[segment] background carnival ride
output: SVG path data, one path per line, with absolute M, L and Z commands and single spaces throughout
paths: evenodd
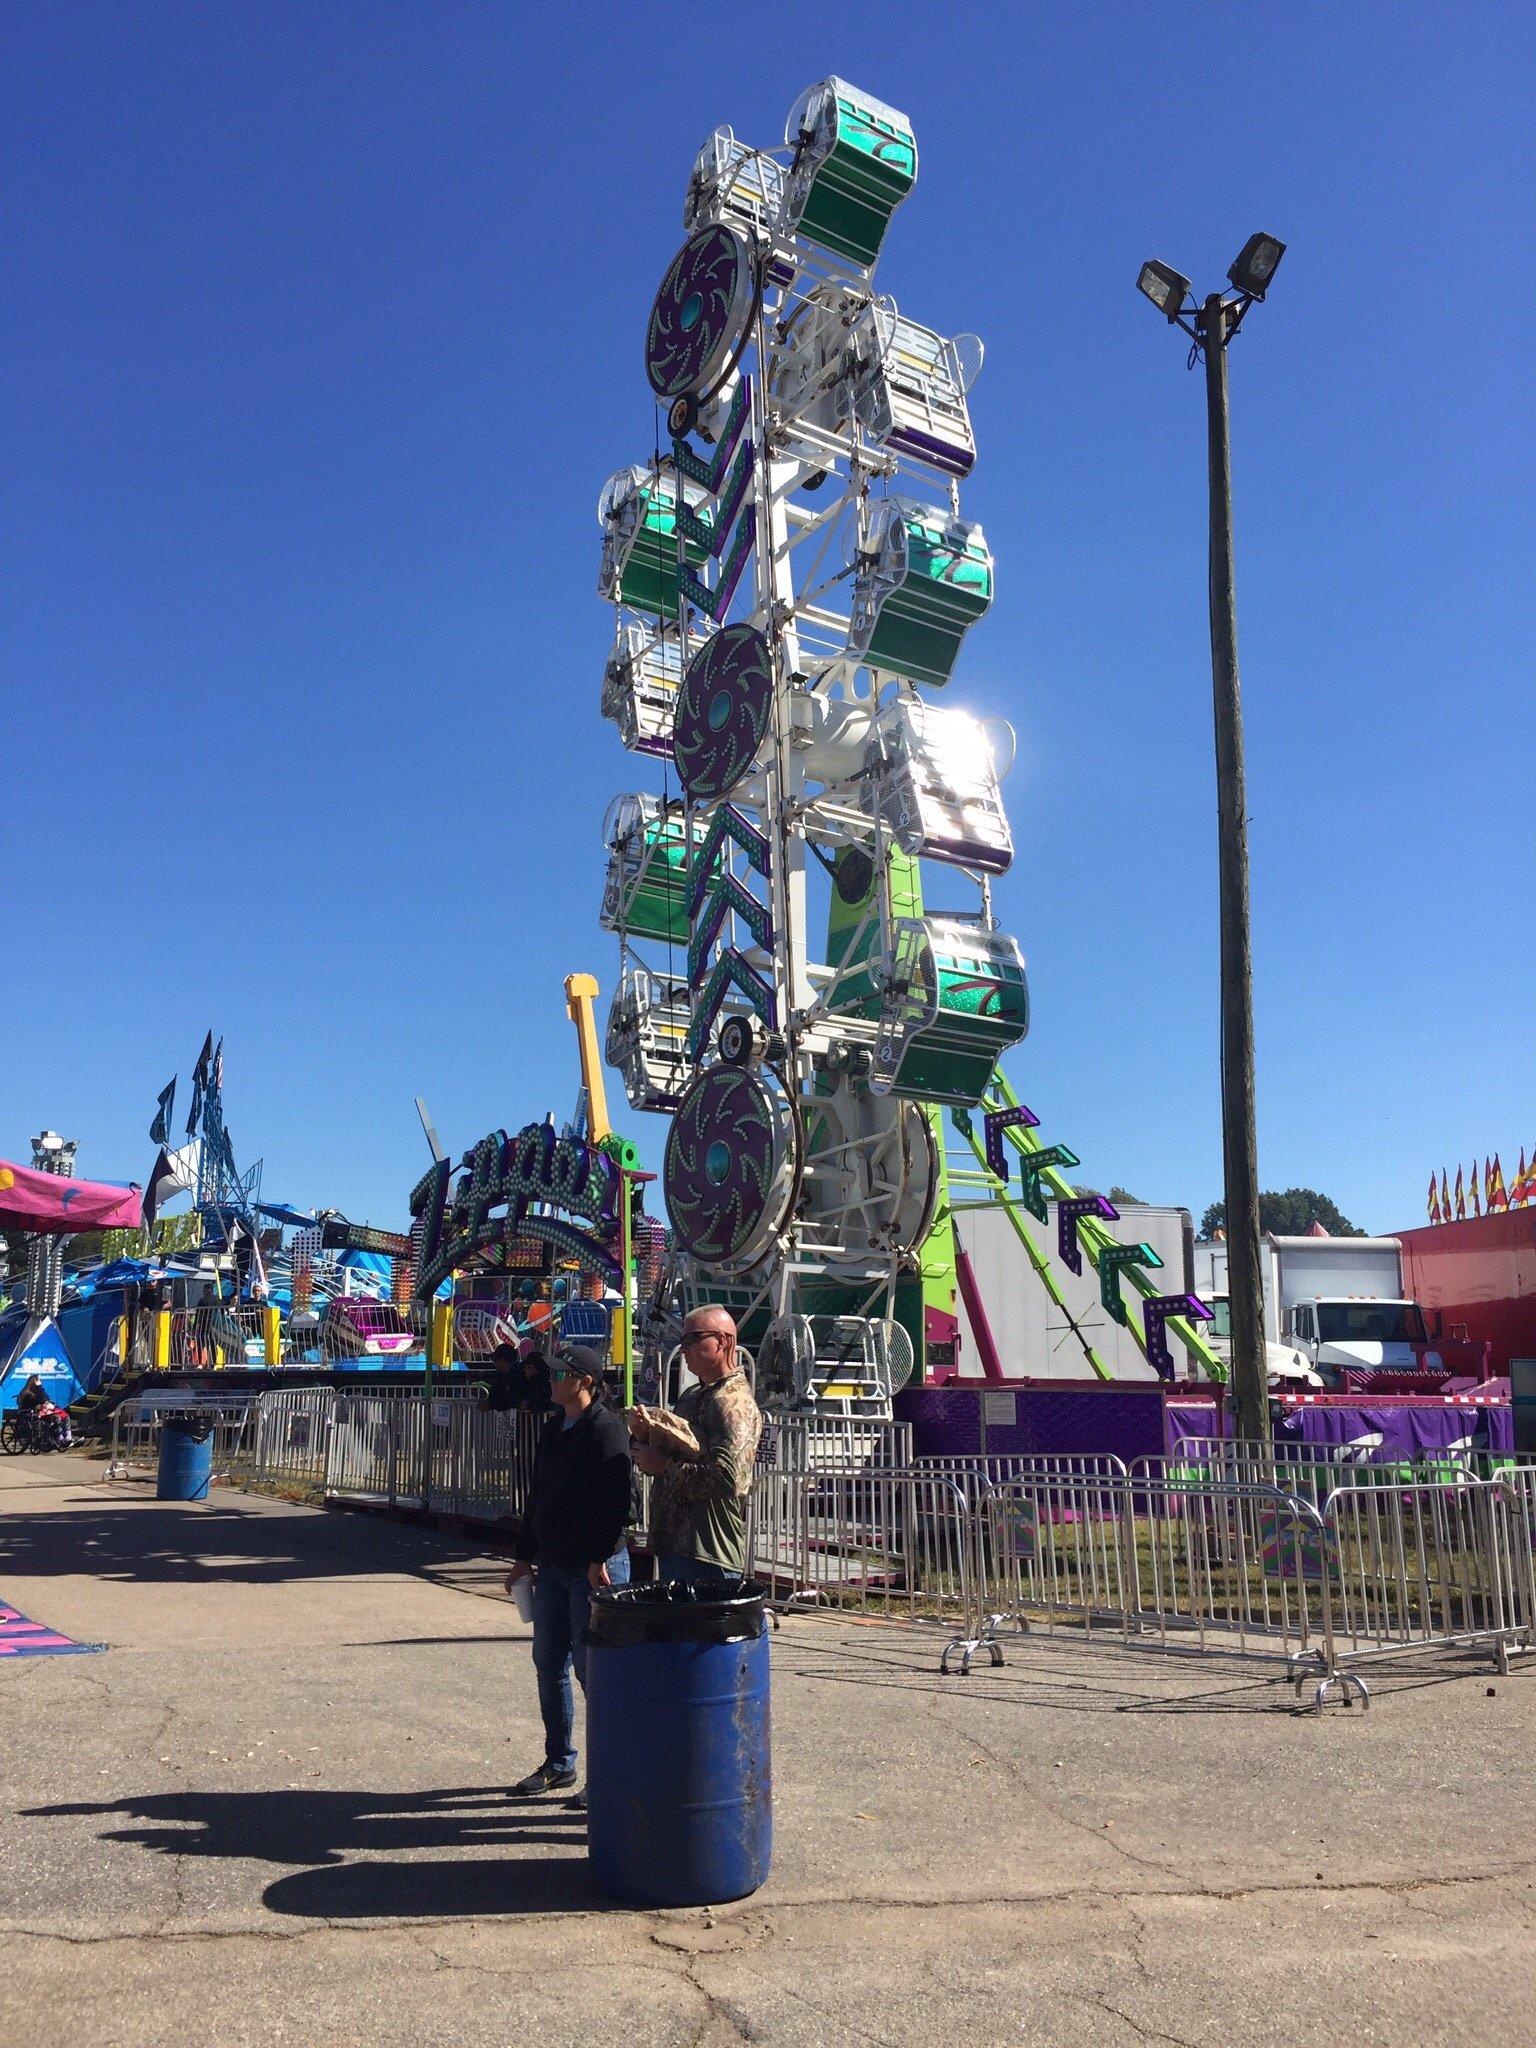
M 542 1338 L 552 1326 L 565 1338 L 598 1348 L 624 1375 L 626 1400 L 634 1399 L 634 1305 L 636 1287 L 652 1288 L 659 1282 L 664 1232 L 641 1212 L 642 1187 L 653 1177 L 640 1171 L 636 1147 L 610 1124 L 594 1014 L 598 986 L 593 976 L 577 972 L 564 981 L 568 1014 L 575 1028 L 582 1080 L 574 1117 L 558 1133 L 550 1117 L 510 1136 L 501 1129 L 488 1134 L 455 1164 L 442 1150 L 423 1110 L 423 1121 L 435 1161 L 411 1194 L 414 1295 L 423 1307 L 446 1288 L 454 1288 L 453 1325 L 460 1354 L 479 1358 L 523 1329 L 508 1312 L 512 1290 L 540 1278 L 551 1282 L 547 1322 L 528 1332 Z
M 408 1316 L 411 1240 L 323 1211 L 313 1214 L 260 1199 L 262 1164 L 241 1171 L 224 1117 L 222 1048 L 209 1034 L 197 1064 L 183 1143 L 171 1145 L 174 1081 L 162 1093 L 151 1135 L 159 1148 L 141 1204 L 137 1189 L 102 1188 L 73 1178 L 75 1145 L 49 1132 L 34 1140 L 34 1170 L 11 1169 L 12 1190 L 0 1185 L 0 1226 L 28 1243 L 25 1267 L 9 1275 L 10 1304 L 0 1312 L 0 1409 L 10 1405 L 28 1373 L 38 1371 L 57 1400 L 86 1405 L 135 1371 L 393 1364 L 421 1360 L 422 1336 Z M 57 1217 L 22 1213 L 22 1197 L 57 1188 Z M 191 1210 L 167 1219 L 158 1212 L 179 1195 L 191 1195 Z
M 755 150 L 718 128 L 697 157 L 684 199 L 685 242 L 667 270 L 647 324 L 644 366 L 657 403 L 657 449 L 602 489 L 600 593 L 618 612 L 601 704 L 629 749 L 670 764 L 661 793 L 627 792 L 609 807 L 602 922 L 619 937 L 622 965 L 606 1041 L 633 1108 L 670 1116 L 663 1184 L 674 1236 L 673 1271 L 655 1299 L 650 1349 L 668 1349 L 677 1311 L 703 1298 L 730 1304 L 757 1359 L 760 1390 L 789 1405 L 881 1413 L 914 1369 L 953 1357 L 957 1271 L 952 1217 L 955 1200 L 1004 1205 L 1042 1283 L 1053 1289 L 1052 1254 L 1032 1229 L 1055 1196 L 1056 1257 L 1078 1273 L 1085 1253 L 1099 1274 L 1105 1305 L 1166 1376 L 1171 1334 L 1208 1376 L 1223 1373 L 1192 1325 L 1205 1311 L 1190 1295 L 1159 1293 L 1151 1247 L 1117 1242 L 1107 1200 L 1077 1194 L 1063 1172 L 1077 1156 L 1045 1141 L 997 1066 L 1029 1025 L 1024 957 L 994 916 L 992 885 L 1014 856 L 999 783 L 1011 762 L 1012 733 L 931 701 L 950 682 L 965 636 L 993 602 L 993 557 L 959 495 L 977 456 L 967 397 L 983 360 L 975 337 L 948 338 L 904 315 L 874 284 L 889 221 L 916 181 L 917 145 L 907 117 L 834 78 L 800 96 L 779 149 Z M 925 898 L 942 874 L 942 912 Z

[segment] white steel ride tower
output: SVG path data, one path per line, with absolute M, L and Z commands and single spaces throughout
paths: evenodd
M 975 337 L 948 338 L 906 317 L 874 284 L 889 221 L 916 181 L 917 149 L 908 118 L 836 78 L 807 90 L 790 114 L 781 149 L 753 150 L 722 127 L 706 141 L 687 184 L 683 244 L 666 271 L 647 325 L 644 366 L 657 401 L 658 449 L 603 488 L 600 589 L 619 619 L 601 700 L 628 748 L 666 763 L 662 791 L 622 794 L 609 809 L 603 923 L 619 936 L 623 964 L 606 1043 L 633 1107 L 671 1115 L 663 1184 L 677 1252 L 675 1307 L 703 1298 L 731 1305 L 758 1365 L 759 1390 L 792 1407 L 879 1414 L 953 1310 L 953 1260 L 937 1116 L 982 1102 L 1000 1055 L 1027 1031 L 1028 994 L 1021 948 L 994 920 L 990 885 L 1013 856 L 998 780 L 1011 761 L 1012 734 L 940 703 L 967 633 L 992 604 L 994 565 L 980 526 L 962 515 L 960 489 L 976 458 L 967 397 L 983 358 Z M 943 871 L 943 914 L 924 908 L 923 864 Z

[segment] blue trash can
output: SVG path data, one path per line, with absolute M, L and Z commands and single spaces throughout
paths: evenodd
M 599 1592 L 592 1600 L 587 1664 L 588 1840 L 592 1875 L 604 1894 L 629 1903 L 657 1907 L 721 1903 L 747 1896 L 768 1876 L 772 1845 L 769 1646 L 762 1587 L 733 1579 L 720 1586 L 644 1585 Z
M 207 1500 L 212 1472 L 213 1424 L 212 1418 L 184 1417 L 167 1417 L 162 1424 L 157 1483 L 157 1499 L 177 1501 Z

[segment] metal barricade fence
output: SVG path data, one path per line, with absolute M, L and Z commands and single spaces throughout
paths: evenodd
M 235 1394 L 221 1399 L 192 1398 L 171 1391 L 144 1394 L 119 1403 L 113 1412 L 111 1444 L 104 1477 L 109 1480 L 126 1477 L 132 1470 L 155 1470 L 159 1457 L 163 1424 L 170 1417 L 211 1421 L 213 1427 L 212 1478 L 225 1479 L 239 1468 L 258 1397 L 253 1393 Z
M 1378 1455 L 1382 1446 L 1373 1442 L 1331 1444 L 1189 1437 L 1165 1458 L 1148 1457 L 1135 1461 L 1131 1470 L 1165 1478 L 1204 1477 L 1237 1484 L 1277 1485 L 1322 1505 L 1335 1488 L 1342 1485 L 1375 1485 L 1456 1484 L 1467 1478 L 1485 1478 L 1522 1465 L 1523 1459 L 1472 1445 L 1449 1446 L 1408 1458 Z
M 523 1413 L 503 1414 L 480 1409 L 461 1387 L 426 1400 L 421 1392 L 376 1393 L 312 1388 L 272 1390 L 261 1396 L 239 1475 L 251 1484 L 298 1488 L 319 1496 L 419 1507 L 435 1512 L 500 1519 L 518 1515 L 526 1502 L 541 1417 Z
M 1428 1650 L 1488 1646 L 1503 1671 L 1514 1652 L 1529 1649 L 1536 1615 L 1536 1580 L 1533 1576 L 1530 1475 L 1527 1471 L 1484 1480 L 1466 1477 L 1398 1486 L 1349 1485 L 1335 1490 L 1322 1509 L 1330 1540 L 1329 1567 L 1333 1641 L 1329 1672 L 1346 1676 L 1346 1666 Z
M 388 1506 L 423 1505 L 428 1424 L 427 1407 L 422 1395 L 337 1394 L 331 1416 L 324 1488 L 328 1496 L 355 1499 Z
M 459 1400 L 445 1404 L 431 1416 L 428 1439 L 431 1462 L 425 1485 L 424 1502 L 430 1511 L 495 1520 L 514 1518 L 522 1514 L 528 1498 L 537 1443 L 544 1416 L 521 1411 L 505 1412 L 484 1411 Z
M 973 1629 L 954 1644 L 965 1672 L 980 1649 L 999 1665 L 1003 1637 L 1040 1628 L 1111 1631 L 1129 1645 L 1274 1657 L 1290 1671 L 1328 1669 L 1327 1583 L 1318 1568 L 1323 1526 L 1316 1508 L 1281 1489 L 1179 1479 L 1168 1483 L 1134 1472 L 1115 1474 L 1038 1475 L 990 1486 L 979 1505 Z
M 1369 1699 L 1359 1665 L 1429 1650 L 1485 1647 L 1504 1669 L 1536 1632 L 1536 1466 L 1520 1464 L 1479 1480 L 1458 1466 L 1414 1484 L 1357 1469 L 1343 1486 L 1334 1460 L 1276 1458 L 1263 1447 L 1221 1446 L 1204 1470 L 1192 1456 L 1153 1472 L 1150 1461 L 1046 1455 L 880 1462 L 908 1445 L 898 1426 L 785 1430 L 755 1471 L 748 1513 L 748 1563 L 776 1604 L 949 1623 L 954 1633 L 940 1663 L 968 1671 L 978 1651 L 1001 1663 L 1006 1639 L 1034 1629 L 1109 1634 L 1129 1646 L 1274 1659 L 1322 1705 L 1332 1687 Z M 110 1476 L 155 1462 L 163 1416 L 187 1411 L 215 1417 L 215 1470 L 256 1483 L 288 1485 L 327 1496 L 493 1519 L 516 1517 L 526 1505 L 541 1416 L 483 1410 L 459 1387 L 435 1395 L 298 1388 L 179 1405 L 173 1390 L 124 1402 L 115 1414 Z
M 946 1477 L 912 1468 L 830 1467 L 762 1467 L 755 1476 L 748 1512 L 748 1563 L 753 1576 L 768 1585 L 776 1606 L 809 1604 L 922 1619 L 960 1620 L 972 1607 L 973 1520 L 962 1489 Z
M 1010 1482 L 1044 1479 L 1096 1481 L 1124 1479 L 1129 1468 L 1117 1454 L 1008 1453 L 950 1457 L 924 1456 L 911 1461 L 916 1471 L 948 1478 L 965 1492 L 968 1502 L 977 1502 L 987 1490 Z
M 1327 1536 L 1314 1504 L 1275 1485 L 1211 1482 L 1196 1488 L 1183 1479 L 1128 1488 L 1134 1568 L 1131 1626 L 1143 1639 L 1155 1636 L 1163 1647 L 1187 1647 L 1280 1657 L 1291 1667 L 1327 1667 L 1328 1605 Z
M 765 1452 L 773 1463 L 790 1468 L 822 1467 L 844 1469 L 882 1468 L 889 1469 L 910 1466 L 912 1461 L 912 1425 L 863 1417 L 817 1416 L 789 1416 L 764 1419 Z
M 331 1421 L 337 1395 L 328 1387 L 272 1389 L 260 1395 L 237 1473 L 244 1483 L 287 1487 L 319 1495 L 324 1492 Z
M 968 1635 L 958 1643 L 962 1670 L 968 1670 L 975 1648 L 986 1646 L 994 1664 L 1003 1661 L 997 1640 L 1001 1633 L 1027 1630 L 1031 1613 L 1049 1624 L 1071 1620 L 1084 1628 L 1109 1619 L 1128 1630 L 1132 1605 L 1134 1541 L 1127 1545 L 1130 1499 L 1123 1471 L 1059 1471 L 1043 1461 L 1038 1471 L 1012 1474 L 984 1484 L 975 1503 L 974 1602 Z

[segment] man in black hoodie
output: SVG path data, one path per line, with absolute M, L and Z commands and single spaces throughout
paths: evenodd
M 533 1652 L 546 1745 L 545 1762 L 513 1788 L 514 1796 L 529 1797 L 572 1788 L 576 1780 L 571 1673 L 584 1685 L 590 1594 L 602 1586 L 627 1584 L 631 1570 L 624 1535 L 630 1503 L 631 1467 L 628 1431 L 621 1417 L 597 1400 L 603 1369 L 602 1359 L 588 1347 L 559 1345 L 550 1366 L 550 1384 L 556 1410 L 540 1437 L 529 1500 L 505 1583 L 507 1592 L 533 1572 Z

